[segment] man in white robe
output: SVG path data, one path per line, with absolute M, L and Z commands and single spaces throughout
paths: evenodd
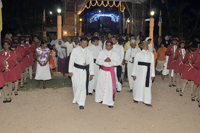
M 92 37 L 91 39 L 92 45 L 88 46 L 88 50 L 89 49 L 91 50 L 93 54 L 94 66 L 94 76 L 92 80 L 90 80 L 89 85 L 88 91 L 89 95 L 92 95 L 93 90 L 95 90 L 96 86 L 96 84 L 98 76 L 99 68 L 100 66 L 96 64 L 96 60 L 100 51 L 102 50 L 102 47 L 98 45 L 99 43 L 99 38 L 95 36 L 96 37 Z
M 73 49 L 71 54 L 69 66 L 69 76 L 71 77 L 73 89 L 74 95 L 73 103 L 77 103 L 79 105 L 79 109 L 84 109 L 85 102 L 86 98 L 87 93 L 88 95 L 88 90 L 89 78 L 90 80 L 93 78 L 94 72 L 93 53 L 88 49 L 87 44 L 88 46 L 88 40 L 86 37 L 82 37 L 84 38 L 81 38 L 80 46 Z
M 134 63 L 133 67 L 132 74 L 134 80 L 133 93 L 133 99 L 135 103 L 139 103 L 137 102 L 140 101 L 147 105 L 148 106 L 152 106 L 151 103 L 151 92 L 152 80 L 154 79 L 155 75 L 154 61 L 154 57 L 153 53 L 148 51 L 148 42 L 144 41 L 142 45 L 143 49 L 143 50 L 137 53 L 134 59 Z
M 53 39 L 50 44 L 52 47 L 52 45 L 56 45 L 57 43 L 57 36 L 55 35 L 54 34 Z
M 122 87 L 122 80 L 121 76 L 122 70 L 122 64 L 124 57 L 124 50 L 123 46 L 118 44 L 118 41 L 116 36 L 114 36 L 110 39 L 112 39 L 113 45 L 113 49 L 112 50 L 119 54 L 120 58 L 120 63 L 117 67 L 116 65 L 117 71 L 117 75 L 116 73 L 117 81 L 117 85 L 116 83 L 117 91 L 118 92 L 120 92 Z
M 115 66 L 117 66 L 122 63 L 121 62 L 119 54 L 112 50 L 113 46 L 113 44 L 111 40 L 108 40 L 106 43 L 106 50 L 101 50 L 97 58 L 97 64 L 101 65 L 101 69 L 99 71 L 98 77 L 95 94 L 95 102 L 103 103 L 104 104 L 108 105 L 109 108 L 113 108 L 114 104 L 114 97 L 116 90 L 116 82 L 117 80 L 115 74 L 116 76 L 116 70 Z
M 93 35 L 93 37 L 98 37 L 99 39 L 99 33 L 97 32 L 96 31 Z M 103 44 L 101 40 L 100 39 L 98 45 L 101 47 L 103 47 Z M 88 46 L 92 45 L 92 39 L 91 41 L 90 39 L 89 44 Z
M 148 44 L 148 48 L 149 52 L 152 52 L 153 54 L 153 45 L 152 47 L 151 40 L 153 40 L 149 37 L 148 36 L 145 40 Z
M 133 38 L 130 42 L 131 43 L 131 47 L 126 51 L 125 60 L 128 61 L 128 79 L 130 88 L 130 92 L 132 92 L 133 86 L 133 80 L 132 75 L 131 77 L 133 67 L 134 59 L 135 55 L 139 52 L 141 51 L 139 47 L 136 47 L 136 42 Z

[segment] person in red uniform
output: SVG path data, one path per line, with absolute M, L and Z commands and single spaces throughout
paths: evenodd
M 30 79 L 32 80 L 32 72 L 34 64 L 33 53 L 34 53 L 36 49 L 35 46 L 35 42 L 34 42 L 30 39 L 30 35 L 29 34 L 25 34 L 27 35 L 24 35 L 25 39 L 25 43 L 29 46 L 29 50 L 30 52 L 28 56 L 29 58 L 29 68 L 28 66 L 26 72 L 29 72 Z
M 196 61 L 198 56 L 200 56 L 200 43 L 197 43 L 197 47 L 196 51 L 195 51 L 192 59 L 192 63 L 195 64 Z M 197 85 L 194 81 L 193 93 L 192 94 L 191 101 L 195 101 L 196 93 L 197 92 L 198 93 L 197 89 L 198 83 Z M 195 74 L 194 76 L 196 79 L 196 76 L 195 76 L 198 72 L 197 71 L 193 74 Z M 196 100 L 199 102 L 199 96 Z M 199 88 L 199 90 L 200 90 L 200 89 Z M 197 94 L 197 95 L 198 95 L 199 94 Z
M 16 60 L 17 65 L 16 66 L 14 69 L 15 75 L 16 73 L 17 81 L 14 82 L 15 91 L 14 94 L 17 95 L 18 95 L 18 91 L 17 93 L 18 89 L 18 85 L 19 81 L 21 78 L 21 66 L 22 58 L 20 49 L 17 49 L 18 43 L 14 42 L 12 42 L 11 46 L 11 50 L 14 52 Z
M 190 45 L 190 46 L 188 54 L 187 52 L 183 61 L 184 65 L 184 70 L 182 74 L 182 80 L 183 78 L 182 83 L 182 88 L 180 94 L 180 96 L 183 96 L 185 87 L 186 87 L 188 81 L 191 81 L 191 89 L 193 89 L 194 85 L 194 80 L 195 76 L 194 75 L 196 70 L 193 66 L 192 60 L 194 52 L 196 48 L 196 46 L 196 45 L 194 44 Z
M 6 68 L 5 66 L 6 66 L 4 62 L 4 60 L 2 56 L 0 56 L 0 90 L 5 84 L 5 82 L 3 77 L 3 73 L 1 72 L 4 72 Z M 0 93 L 0 95 L 1 95 L 1 94 Z
M 185 46 L 185 40 L 181 40 L 179 46 L 179 48 L 177 48 L 175 54 L 175 58 L 173 59 L 177 60 L 175 62 L 174 78 L 176 78 L 176 88 L 177 86 L 176 92 L 179 92 L 181 87 L 182 80 L 181 77 L 184 70 L 184 66 L 185 66 L 183 63 L 183 61 L 185 57 L 186 53 Z
M 171 77 L 171 74 L 174 73 L 175 65 L 175 59 L 174 61 L 175 56 L 175 52 L 177 48 L 178 40 L 178 39 L 179 38 L 176 37 L 172 38 L 172 44 L 168 46 L 168 47 L 165 53 L 168 57 L 169 56 L 167 67 L 167 68 L 169 71 L 169 83 L 170 81 L 169 87 L 173 87 L 171 86 L 175 87 L 176 86 L 175 82 L 175 78 Z
M 5 50 L 0 52 L 0 56 L 2 56 L 6 65 L 6 69 L 4 73 L 3 72 L 3 76 L 5 81 L 5 87 L 4 85 L 3 90 L 4 98 L 3 103 L 10 102 L 12 101 L 11 95 L 12 89 L 12 82 L 15 82 L 17 79 L 16 75 L 14 71 L 14 69 L 16 65 L 16 60 L 14 52 L 13 52 L 10 50 L 9 49 L 11 44 L 11 40 L 7 39 L 4 39 L 4 43 L 3 45 L 4 49 Z M 8 96 L 7 94 L 7 90 L 9 94 Z
M 24 46 L 24 39 L 26 39 L 22 36 L 20 37 L 16 36 L 12 38 L 13 41 L 17 43 L 18 43 L 18 45 L 16 49 L 18 51 L 20 51 L 22 60 L 20 63 L 21 64 L 20 68 L 22 68 L 20 70 L 21 74 L 20 87 L 23 88 L 23 82 L 24 80 L 27 81 L 24 79 L 26 74 L 26 69 L 24 61 L 25 55 L 26 57 Z
M 195 61 L 194 67 L 197 69 L 196 74 L 194 81 L 194 82 L 196 85 L 200 85 L 200 50 L 198 50 L 198 54 Z M 200 97 L 200 90 L 199 88 L 198 97 Z M 194 96 L 194 90 L 193 92 L 193 98 Z M 200 108 L 200 103 L 198 105 Z M 197 100 L 198 102 L 200 101 L 198 100 Z

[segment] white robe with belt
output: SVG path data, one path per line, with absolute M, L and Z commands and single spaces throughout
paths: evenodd
M 128 61 L 128 78 L 130 89 L 131 91 L 133 88 L 133 77 L 131 76 L 132 72 L 132 69 L 134 69 L 133 66 L 134 60 L 132 60 L 133 56 L 134 58 L 136 54 L 141 51 L 140 48 L 137 47 L 133 48 L 131 47 L 126 51 L 125 60 Z
M 95 101 L 98 102 L 104 101 L 102 103 L 107 105 L 112 106 L 114 105 L 113 96 L 113 89 L 111 73 L 109 71 L 105 71 L 101 69 L 99 71 L 97 83 L 96 87 L 95 96 Z M 99 54 L 97 58 L 97 64 L 102 65 L 106 67 L 117 66 L 120 64 L 120 58 L 119 54 L 113 51 L 114 50 L 107 51 L 109 50 L 102 50 Z M 104 61 L 108 56 L 111 60 L 111 62 L 106 62 Z M 116 67 L 115 69 L 115 75 L 116 73 Z
M 72 83 L 74 95 L 73 103 L 78 103 L 80 107 L 85 105 L 86 95 L 86 70 L 81 69 L 74 67 L 74 63 L 78 64 L 79 65 L 84 65 L 85 61 L 88 66 L 89 63 L 89 71 L 90 75 L 94 75 L 94 70 L 93 55 L 91 51 L 87 47 L 83 49 L 82 47 L 77 47 L 72 50 L 72 51 L 69 64 L 69 73 L 73 73 L 73 75 L 71 79 L 72 81 Z
M 136 76 L 136 80 L 134 81 L 133 92 L 133 99 L 136 101 L 141 101 L 145 103 L 146 104 L 151 104 L 151 98 L 152 100 L 151 94 L 151 90 L 152 82 L 151 77 L 155 77 L 154 59 L 154 57 L 153 53 L 148 51 L 142 50 L 142 51 L 137 53 L 134 59 L 134 63 L 133 68 L 134 68 L 132 72 L 132 76 Z M 148 80 L 149 80 L 149 87 L 146 87 L 145 83 L 148 82 L 146 81 L 147 71 L 147 66 L 139 65 L 138 64 L 139 62 L 148 63 L 150 63 L 150 75 Z
M 113 44 L 113 49 L 112 50 L 116 52 L 120 57 L 120 64 L 118 65 L 122 65 L 122 64 L 124 57 L 124 49 L 122 45 L 119 45 L 118 43 L 114 45 Z M 116 81 L 116 86 L 118 91 L 121 91 L 121 87 L 122 89 L 121 84 L 118 80 L 117 80 L 117 83 Z M 116 76 L 117 79 L 119 79 L 117 77 L 117 73 Z
M 94 76 L 92 80 L 90 80 L 89 85 L 88 92 L 91 93 L 93 92 L 93 88 L 95 91 L 98 76 L 99 68 L 99 64 L 98 66 L 95 62 L 94 65 Z M 92 51 L 94 60 L 97 59 L 98 56 L 100 51 L 102 50 L 102 47 L 98 45 L 99 46 L 96 46 L 92 44 L 93 45 L 88 46 L 88 50 L 89 49 Z

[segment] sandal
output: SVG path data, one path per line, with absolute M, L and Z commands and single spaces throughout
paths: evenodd
M 6 103 L 7 102 L 7 98 L 4 98 L 3 103 Z
M 198 105 L 200 108 L 200 103 Z
M 177 87 L 176 92 L 179 92 L 181 90 L 178 88 Z
M 181 91 L 180 96 L 183 96 L 183 92 L 182 93 Z
M 46 89 L 45 85 L 44 87 L 43 85 L 43 89 Z
M 169 87 L 172 87 L 172 83 L 171 84 L 170 82 Z
M 18 94 L 18 92 L 16 91 L 14 93 L 16 97 Z
M 11 102 L 12 100 L 13 99 L 9 98 L 8 97 L 7 102 Z
M 146 106 L 151 107 L 153 106 L 150 104 L 145 104 Z
M 164 80 L 164 76 L 162 74 L 162 80 Z
M 191 101 L 195 101 L 195 97 L 193 97 L 192 96 Z

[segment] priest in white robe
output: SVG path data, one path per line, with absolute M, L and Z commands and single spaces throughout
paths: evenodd
M 101 103 L 107 105 L 108 105 L 109 108 L 113 108 L 114 104 L 114 98 L 116 90 L 116 82 L 117 80 L 115 74 L 116 76 L 116 70 L 115 66 L 117 66 L 121 64 L 121 62 L 119 54 L 114 51 L 113 50 L 113 43 L 111 40 L 107 40 L 106 45 L 106 49 L 101 51 L 100 52 L 97 58 L 97 64 L 101 65 L 101 69 L 99 71 L 98 77 L 95 94 L 95 102 Z
M 88 50 L 89 49 L 91 50 L 93 54 L 94 66 L 94 76 L 92 80 L 90 80 L 89 85 L 88 91 L 89 95 L 93 95 L 93 90 L 95 91 L 97 81 L 98 75 L 99 70 L 100 66 L 96 64 L 96 60 L 99 54 L 99 53 L 102 49 L 102 47 L 98 45 L 99 43 L 99 38 L 95 36 L 91 38 L 92 45 L 88 46 Z
M 152 106 L 151 103 L 152 96 L 151 95 L 151 91 L 152 81 L 155 77 L 154 59 L 154 57 L 153 53 L 148 51 L 148 42 L 144 41 L 142 45 L 143 49 L 143 50 L 137 53 L 134 59 L 134 63 L 133 67 L 132 74 L 134 80 L 133 93 L 133 99 L 135 103 L 139 103 L 137 102 L 140 101 L 142 102 L 148 106 Z
M 110 39 L 112 39 L 113 45 L 113 49 L 112 50 L 116 52 L 120 57 L 120 63 L 117 67 L 116 65 L 117 71 L 117 75 L 116 73 L 117 81 L 116 85 L 117 89 L 117 92 L 120 92 L 122 88 L 122 76 L 121 78 L 122 70 L 122 63 L 124 59 L 124 50 L 123 46 L 118 44 L 118 41 L 116 36 L 114 36 Z
M 86 96 L 88 93 L 88 89 L 89 79 L 90 81 L 93 77 L 94 73 L 94 67 L 93 56 L 92 52 L 88 49 L 87 44 L 88 46 L 88 40 L 86 37 L 82 37 L 84 38 L 81 38 L 80 47 L 77 47 L 73 49 L 71 55 L 69 65 L 69 76 L 71 77 L 73 90 L 74 96 L 73 103 L 77 103 L 79 105 L 79 109 L 84 109 L 85 104 Z
M 145 40 L 148 44 L 148 48 L 149 52 L 152 52 L 153 54 L 153 45 L 152 47 L 151 40 L 153 40 L 149 37 L 148 36 Z
M 136 41 L 133 39 L 130 41 L 131 47 L 126 51 L 125 60 L 128 61 L 128 78 L 130 89 L 131 93 L 132 92 L 133 86 L 133 79 L 131 75 L 132 73 L 132 69 L 135 69 L 133 67 L 134 59 L 136 54 L 141 51 L 139 47 L 136 47 Z

